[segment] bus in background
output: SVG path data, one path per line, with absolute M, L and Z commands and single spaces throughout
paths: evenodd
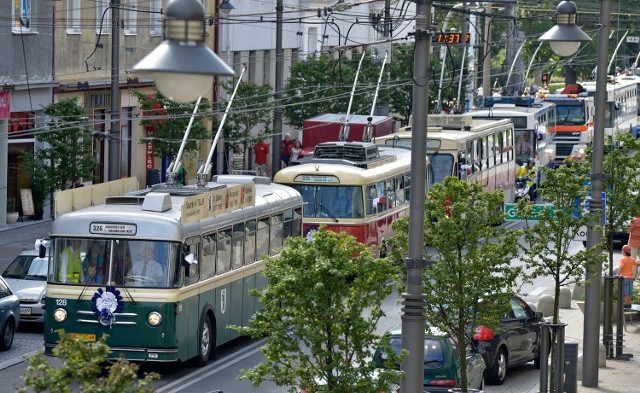
M 61 215 L 51 225 L 51 241 L 45 309 L 44 345 L 46 354 L 51 355 L 59 340 L 59 330 L 90 343 L 108 333 L 109 358 L 161 362 L 194 360 L 200 367 L 215 357 L 216 347 L 238 336 L 237 332 L 227 328 L 228 323 L 246 327 L 250 317 L 262 307 L 248 291 L 265 286 L 263 255 L 277 255 L 289 236 L 300 236 L 302 232 L 302 198 L 295 189 L 270 182 L 269 178 L 230 175 L 215 177 L 204 186 L 172 187 L 162 184 L 147 189 L 107 198 L 105 204 L 84 208 Z
M 314 155 L 299 160 L 299 164 L 287 167 L 277 172 L 274 178 L 274 182 L 295 188 L 302 196 L 305 205 L 304 209 L 303 226 L 305 235 L 311 233 L 321 225 L 326 225 L 327 229 L 338 232 L 345 231 L 351 234 L 360 242 L 368 246 L 380 246 L 391 234 L 391 223 L 400 217 L 408 215 L 410 199 L 411 181 L 411 150 L 378 146 L 372 143 L 362 142 L 327 142 L 316 145 Z
M 579 144 L 591 145 L 593 139 L 594 103 L 594 99 L 584 92 L 579 94 L 544 94 L 540 97 L 545 101 L 555 104 L 556 108 L 556 121 L 555 125 L 549 124 L 547 130 L 555 136 L 555 145 L 556 149 L 555 164 L 557 166 L 561 165 L 567 157 L 571 155 L 574 145 Z
M 483 185 L 486 191 L 503 190 L 505 202 L 513 202 L 515 198 L 515 180 L 516 164 L 514 146 L 514 125 L 509 119 L 473 119 L 469 113 L 461 115 L 429 115 L 426 145 L 430 165 L 427 172 L 429 184 L 441 182 L 446 176 L 455 176 L 463 180 Z M 411 149 L 412 132 L 404 131 L 389 136 L 376 138 L 376 144 Z
M 621 132 L 628 133 L 632 133 L 637 137 L 638 113 L 637 82 L 633 79 L 624 76 L 614 77 L 610 76 L 607 82 L 607 87 L 605 113 L 605 123 L 604 128 L 605 136 L 614 136 Z M 581 82 L 589 96 L 595 99 L 596 85 L 595 81 Z
M 555 136 L 550 130 L 550 125 L 555 125 L 555 104 L 528 96 L 524 97 L 504 96 L 500 97 L 485 97 L 484 108 L 474 108 L 468 112 L 473 118 L 482 119 L 511 119 L 514 125 L 515 135 L 514 144 L 516 164 L 521 166 L 531 157 L 535 158 L 537 163 L 540 167 L 553 166 L 555 162 L 556 149 L 554 140 Z

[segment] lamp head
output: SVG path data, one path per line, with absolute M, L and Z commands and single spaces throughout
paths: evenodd
M 572 1 L 566 0 L 557 5 L 556 12 L 556 25 L 554 26 L 539 38 L 539 41 L 548 42 L 552 50 L 557 54 L 564 57 L 570 56 L 577 52 L 582 42 L 591 42 L 591 38 L 578 27 L 576 26 L 577 14 L 577 5 Z
M 230 0 L 222 0 L 218 7 L 218 10 L 224 14 L 228 14 L 233 10 L 236 8 L 236 7 L 232 5 L 229 1 Z
M 133 67 L 132 71 L 136 73 L 151 74 L 159 91 L 170 100 L 182 103 L 192 102 L 205 93 L 213 84 L 213 75 L 228 76 L 233 76 L 235 72 L 209 48 L 205 44 L 205 27 L 204 11 L 201 3 L 197 0 L 170 0 L 166 8 L 163 23 L 164 41 L 156 48 Z

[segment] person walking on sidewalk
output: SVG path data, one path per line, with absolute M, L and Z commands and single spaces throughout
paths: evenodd
M 635 278 L 633 273 L 634 267 L 640 265 L 636 260 L 637 259 L 631 257 L 631 247 L 628 245 L 624 245 L 622 248 L 622 253 L 623 255 L 619 263 L 619 275 L 624 277 L 624 306 L 628 308 L 631 306 L 631 298 L 633 290 L 633 285 Z
M 638 251 L 640 246 L 640 217 L 634 217 L 631 221 L 627 231 L 629 234 L 628 244 L 631 249 L 631 258 L 637 259 L 638 255 Z

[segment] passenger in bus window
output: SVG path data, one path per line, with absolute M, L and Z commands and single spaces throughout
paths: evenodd
M 532 144 L 528 141 L 527 140 L 525 133 L 521 133 L 516 144 L 516 149 L 517 155 L 524 155 L 528 157 L 533 156 L 533 148 Z
M 69 282 L 72 283 L 80 283 L 81 261 L 81 252 L 80 248 L 82 241 L 79 239 L 73 239 L 70 245 L 63 250 L 60 255 L 61 261 L 61 269 L 59 273 L 59 281 L 65 283 Z
M 163 281 L 164 275 L 162 267 L 154 258 L 154 252 L 152 248 L 146 248 L 144 254 L 144 259 L 134 263 L 128 274 L 136 283 L 140 283 L 144 285 L 158 285 Z
M 97 241 L 92 241 L 88 251 L 82 263 L 82 282 L 86 284 L 102 284 L 103 276 L 102 274 L 104 262 L 104 256 L 101 249 L 100 243 Z

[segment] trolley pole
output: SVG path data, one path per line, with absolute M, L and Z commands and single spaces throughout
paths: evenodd
M 431 37 L 431 16 L 432 0 L 416 0 L 415 52 L 413 70 L 413 130 L 415 130 L 411 150 L 412 193 L 410 199 L 410 211 L 407 268 L 407 279 L 406 292 L 401 295 L 402 347 L 410 352 L 401 367 L 405 373 L 405 378 L 401 383 L 401 391 L 409 393 L 423 392 L 423 383 L 425 320 L 426 303 L 423 291 L 423 272 L 428 263 L 424 258 L 423 228 L 425 212 L 425 200 L 427 189 L 425 160 L 426 154 L 426 139 L 429 87 L 429 68 Z

